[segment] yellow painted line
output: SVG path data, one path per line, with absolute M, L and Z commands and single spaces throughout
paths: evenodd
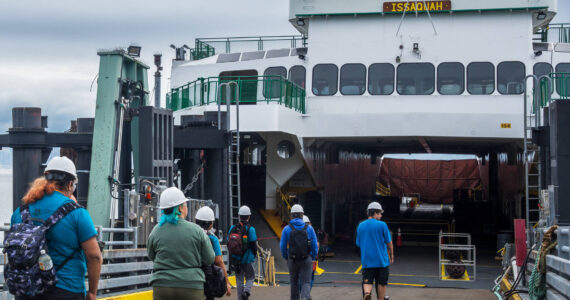
M 416 284 L 400 283 L 390 283 L 389 281 L 388 285 L 405 286 L 422 287 L 426 287 L 426 285 L 424 284 Z
M 355 272 L 352 273 L 354 274 L 359 274 L 362 268 L 362 265 L 360 265 Z
M 140 292 L 109 297 L 103 298 L 99 298 L 99 300 L 148 300 L 152 300 L 153 298 L 152 290 L 141 292 Z
M 278 214 L 276 217 L 277 210 L 269 210 L 259 209 L 259 210 L 261 214 L 272 230 L 279 239 L 281 239 L 282 225 L 281 219 Z
M 356 261 L 358 260 L 340 260 L 330 259 L 326 259 L 327 262 L 332 262 L 349 263 L 359 263 L 361 262 L 360 260 Z

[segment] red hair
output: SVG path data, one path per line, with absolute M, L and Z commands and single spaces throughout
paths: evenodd
M 51 195 L 57 189 L 56 182 L 47 180 L 43 177 L 39 177 L 31 184 L 30 188 L 26 194 L 22 199 L 23 205 L 28 205 L 33 203 L 42 198 L 46 195 Z

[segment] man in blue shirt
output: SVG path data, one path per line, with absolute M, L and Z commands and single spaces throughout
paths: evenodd
M 384 300 L 389 274 L 389 267 L 394 261 L 393 246 L 390 233 L 385 222 L 381 221 L 383 211 L 381 205 L 377 202 L 371 202 L 367 208 L 368 220 L 361 222 L 357 229 L 356 245 L 360 248 L 363 278 L 364 300 L 370 300 L 373 282 L 377 288 L 377 295 L 379 300 Z
M 251 216 L 251 211 L 249 207 L 244 205 L 239 209 L 238 213 L 240 221 L 236 229 L 240 232 L 245 229 L 246 231 L 243 236 L 244 240 L 247 236 L 247 245 L 243 245 L 247 248 L 243 254 L 244 255 L 238 256 L 233 255 L 230 259 L 230 269 L 234 269 L 236 272 L 236 282 L 238 294 L 238 300 L 248 300 L 251 294 L 251 291 L 255 277 L 255 272 L 253 267 L 253 263 L 257 254 L 257 238 L 255 228 L 249 225 L 249 221 Z M 229 235 L 233 233 L 233 231 L 236 226 L 232 225 L 229 230 L 227 239 L 229 240 Z M 245 286 L 244 283 L 244 276 L 245 278 Z
M 301 290 L 300 295 L 302 300 L 310 300 L 311 278 L 313 261 L 315 261 L 318 253 L 318 244 L 316 234 L 312 226 L 306 225 L 303 219 L 304 212 L 302 207 L 296 203 L 291 209 L 291 215 L 292 219 L 289 225 L 283 229 L 280 242 L 280 248 L 283 258 L 287 259 L 290 277 L 290 289 L 291 293 L 290 300 L 299 300 L 299 291 Z M 300 290 L 298 286 L 301 281 L 301 288 Z

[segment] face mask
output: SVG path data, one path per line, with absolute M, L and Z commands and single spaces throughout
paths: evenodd
M 73 183 L 72 189 L 72 193 L 74 193 L 76 190 L 77 185 L 77 181 L 76 179 Z

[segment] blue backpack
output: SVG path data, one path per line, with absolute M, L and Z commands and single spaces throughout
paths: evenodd
M 11 228 L 5 235 L 3 252 L 5 253 L 8 259 L 8 263 L 4 265 L 4 272 L 5 282 L 11 294 L 18 296 L 23 296 L 32 297 L 43 294 L 56 285 L 57 281 L 56 272 L 67 263 L 78 250 L 69 255 L 63 263 L 56 268 L 45 271 L 40 270 L 38 262 L 41 250 L 48 252 L 46 237 L 46 233 L 49 229 L 73 210 L 82 207 L 74 202 L 69 202 L 57 208 L 57 211 L 46 220 L 35 219 L 31 217 L 28 206 L 22 206 L 20 211 L 21 213 L 22 223 L 12 224 Z M 42 223 L 35 226 L 34 221 Z

